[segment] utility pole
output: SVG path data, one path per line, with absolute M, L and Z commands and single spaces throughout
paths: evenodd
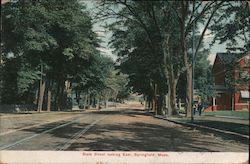
M 2 43 L 1 41 L 0 44 L 0 69 L 1 67 L 0 76 L 0 102 L 1 104 L 2 96 L 2 91 L 1 93 L 2 89 L 2 82 L 3 84 L 2 79 L 3 79 L 2 76 Z M 0 21 L 1 25 L 0 23 L 1 36 L 1 40 L 2 42 L 2 33 L 3 35 L 2 30 L 2 10 L 1 12 L 1 23 Z M 1 2 L 1 6 L 3 4 L 2 0 Z
M 195 60 L 194 62 L 195 48 L 195 39 L 194 35 L 195 29 L 195 23 L 193 23 L 192 28 L 192 92 L 191 96 L 192 94 L 192 98 L 191 113 L 191 122 L 195 121 L 194 120 L 194 68 Z

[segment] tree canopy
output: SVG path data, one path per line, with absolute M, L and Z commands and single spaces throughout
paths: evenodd
M 98 49 L 100 42 L 92 27 L 92 19 L 84 4 L 76 0 L 62 1 L 57 0 L 29 1 L 20 0 L 18 1 L 6 3 L 2 8 L 2 21 L 3 27 L 2 31 L 3 59 L 3 76 L 6 77 L 3 82 L 4 89 L 2 93 L 3 97 L 2 103 L 30 103 L 35 102 L 38 106 L 38 110 L 46 109 L 45 104 L 49 109 L 51 102 L 53 109 L 61 110 L 67 102 L 67 96 L 69 91 L 74 90 L 78 92 L 85 92 L 96 95 L 103 90 L 108 87 L 106 83 L 114 64 L 112 59 L 100 54 Z M 10 94 L 14 88 L 16 95 Z
M 2 46 L 3 60 L 1 76 L 6 78 L 1 81 L 2 95 L 1 101 L 5 103 L 13 103 L 13 98 L 15 103 L 22 103 L 33 102 L 37 104 L 38 110 L 42 110 L 46 106 L 49 110 L 52 102 L 53 109 L 62 109 L 67 104 L 67 97 L 71 91 L 75 91 L 78 103 L 83 93 L 87 101 L 98 99 L 115 99 L 120 101 L 125 98 L 132 92 L 143 94 L 147 101 L 149 107 L 158 114 L 166 112 L 170 115 L 177 114 L 176 98 L 181 97 L 186 100 L 187 116 L 191 116 L 192 106 L 192 77 L 195 76 L 195 86 L 199 91 L 203 99 L 211 94 L 211 68 L 208 63 L 207 58 L 210 50 L 204 49 L 203 40 L 206 33 L 210 30 L 214 37 L 214 42 L 227 43 L 230 51 L 238 50 L 245 52 L 249 51 L 249 5 L 245 2 L 203 1 L 161 1 L 105 0 L 95 1 L 95 10 L 87 11 L 85 4 L 77 0 L 60 1 L 56 0 L 30 1 L 22 0 L 8 2 L 2 6 Z M 113 21 L 106 21 L 106 28 L 112 32 L 110 44 L 118 58 L 116 63 L 109 58 L 101 54 L 98 49 L 101 41 L 93 30 L 93 18 L 95 22 L 109 19 Z M 93 17 L 90 16 L 90 12 L 94 12 Z M 209 88 L 204 86 L 209 82 Z M 238 46 L 237 43 L 243 43 L 243 45 Z M 16 96 L 10 94 L 12 90 Z M 192 70 L 193 65 L 195 70 Z
M 129 0 L 125 1 L 121 0 L 113 1 L 97 1 L 97 7 L 99 10 L 96 17 L 102 19 L 115 19 L 107 27 L 113 32 L 113 36 L 111 43 L 119 57 L 120 66 L 122 71 L 128 73 L 130 80 L 130 84 L 136 92 L 142 93 L 148 96 L 153 105 L 153 109 L 157 108 L 156 111 L 161 112 L 163 106 L 159 105 L 167 102 L 162 102 L 164 94 L 168 94 L 169 98 L 168 115 L 176 114 L 176 90 L 177 84 L 181 75 L 186 87 L 185 93 L 186 99 L 187 115 L 191 116 L 193 103 L 192 98 L 192 67 L 194 64 L 191 59 L 198 63 L 195 67 L 196 81 L 202 95 L 209 94 L 202 85 L 210 81 L 211 83 L 211 79 L 205 76 L 210 76 L 209 68 L 203 69 L 200 65 L 208 64 L 207 57 L 207 52 L 203 51 L 204 56 L 199 55 L 203 42 L 204 37 L 209 29 L 216 33 L 216 39 L 226 40 L 230 39 L 234 42 L 234 37 L 241 33 L 246 44 L 246 40 L 247 28 L 239 20 L 244 22 L 248 21 L 248 10 L 249 6 L 244 2 L 204 1 L 135 1 Z M 233 35 L 220 26 L 226 23 L 222 19 L 227 19 L 228 15 L 234 17 L 234 13 L 236 16 L 226 26 L 231 28 L 231 24 L 237 23 Z M 199 31 L 200 35 L 194 37 L 194 33 Z M 239 7 L 245 7 L 238 11 Z

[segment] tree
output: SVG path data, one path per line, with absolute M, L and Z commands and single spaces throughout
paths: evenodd
M 195 82 L 194 87 L 198 91 L 198 95 L 200 96 L 202 102 L 207 103 L 209 102 L 209 98 L 213 96 L 215 93 L 214 94 L 212 75 L 212 64 L 211 66 L 208 60 L 209 51 L 208 49 L 204 49 L 202 45 L 201 47 L 201 51 L 200 49 L 197 55 L 195 63 L 194 74 L 194 78 Z
M 159 88 L 163 87 L 161 79 L 164 73 L 161 70 L 161 65 L 157 63 L 159 63 L 159 57 L 154 53 L 150 47 L 150 44 L 145 37 L 145 31 L 144 31 L 131 22 L 126 23 L 128 29 L 125 31 L 118 29 L 114 30 L 114 34 L 111 41 L 112 46 L 116 49 L 117 54 L 121 57 L 119 58 L 121 64 L 117 67 L 122 71 L 120 72 L 127 74 L 130 79 L 128 85 L 131 86 L 133 91 L 139 93 L 143 94 L 147 96 L 149 101 L 153 101 L 153 98 L 155 98 L 154 93 L 155 92 L 153 86 L 157 84 Z M 164 92 L 166 88 L 165 89 L 158 89 Z M 126 47 L 126 49 L 123 48 Z
M 169 5 L 172 10 L 171 12 L 175 13 L 176 17 L 177 15 L 178 26 L 180 34 L 179 41 L 181 49 L 180 53 L 182 57 L 183 61 L 183 71 L 186 71 L 186 83 L 187 81 L 186 90 L 186 96 L 187 116 L 189 117 L 191 116 L 192 106 L 192 58 L 196 58 L 198 50 L 203 39 L 205 33 L 211 21 L 219 8 L 222 6 L 223 2 L 213 2 L 191 1 L 193 2 L 187 1 L 180 1 L 176 2 L 169 2 Z M 203 23 L 203 27 L 202 32 L 199 38 L 199 41 L 195 44 L 194 45 L 193 49 L 194 55 L 190 56 L 188 52 L 188 43 L 191 39 L 192 33 L 192 27 L 193 27 L 199 23 Z
M 12 60 L 9 59 L 5 60 L 5 62 L 2 72 L 3 70 L 3 78 L 4 76 L 3 83 L 3 87 L 1 91 L 2 97 L 1 102 L 5 104 L 18 103 L 18 95 L 17 90 L 18 92 L 17 85 L 17 76 L 18 64 L 18 60 Z
M 51 1 L 46 0 L 42 1 L 30 1 L 18 0 L 20 1 L 7 3 L 3 8 L 3 52 L 7 58 L 10 53 L 14 54 L 13 61 L 15 58 L 20 65 L 17 71 L 16 78 L 18 78 L 17 82 L 19 86 L 18 90 L 23 94 L 29 95 L 35 99 L 35 93 L 30 93 L 31 88 L 35 87 L 38 91 L 38 102 L 38 111 L 42 110 L 45 103 L 43 98 L 47 98 L 47 108 L 50 108 L 50 96 L 54 103 L 54 108 L 62 109 L 66 92 L 65 89 L 65 82 L 67 81 L 71 82 L 77 77 L 79 73 L 84 72 L 89 66 L 89 58 L 95 54 L 99 53 L 96 49 L 98 46 L 98 40 L 96 39 L 96 35 L 92 30 L 92 26 L 91 19 L 84 6 L 80 4 L 77 0 L 63 1 L 64 2 L 55 0 Z M 40 80 L 40 89 L 37 88 Z
M 125 54 L 131 51 L 135 52 L 139 50 L 138 45 L 133 43 L 137 41 L 142 40 L 142 43 L 145 43 L 144 48 L 147 47 L 148 53 L 152 56 L 147 60 L 153 59 L 147 67 L 152 66 L 149 72 L 150 76 L 149 77 L 159 71 L 160 77 L 165 76 L 168 81 L 168 91 L 171 98 L 171 105 L 169 111 L 169 115 L 176 113 L 175 102 L 175 91 L 177 82 L 180 74 L 179 69 L 180 68 L 179 64 L 183 64 L 178 59 L 179 55 L 178 50 L 179 50 L 178 45 L 176 45 L 175 35 L 177 35 L 176 31 L 170 31 L 170 29 L 173 29 L 175 25 L 175 18 L 169 20 L 168 12 L 168 8 L 165 2 L 141 1 L 117 1 L 114 3 L 109 1 L 105 1 L 104 3 L 100 5 L 101 7 L 102 16 L 110 18 L 111 17 L 118 19 L 116 26 L 125 26 L 120 28 L 126 31 L 134 31 L 134 33 L 127 34 L 128 43 L 122 48 L 121 44 L 117 41 L 115 41 L 119 44 L 114 44 L 118 50 L 121 46 L 120 52 Z M 152 93 L 155 93 L 156 88 L 161 91 L 162 91 L 156 81 L 149 78 L 148 82 L 148 86 L 151 86 Z M 122 10 L 118 11 L 113 9 L 111 4 L 115 4 Z M 134 35 L 139 38 L 143 38 L 143 39 L 134 39 L 128 38 Z M 157 96 L 150 96 L 155 99 Z M 158 95 L 164 96 L 164 93 Z M 161 108 L 164 106 L 157 106 Z M 144 62 L 148 63 L 145 59 Z M 138 37 L 140 33 L 142 35 Z M 171 46 L 169 40 L 171 40 Z M 159 109 L 160 112 L 163 109 Z M 119 34 L 116 35 L 119 37 Z M 111 29 L 113 30 L 113 26 Z
M 212 26 L 209 28 L 215 36 L 212 43 L 213 44 L 217 41 L 219 41 L 219 44 L 226 43 L 227 43 L 227 46 L 228 50 L 235 52 L 235 51 L 244 52 L 248 52 L 250 49 L 250 21 L 249 17 L 250 15 L 250 11 L 249 2 L 245 1 L 240 1 L 236 2 L 229 2 L 231 6 L 224 7 L 226 8 L 220 9 L 224 11 L 217 15 L 219 18 L 218 20 L 213 22 Z
M 102 93 L 105 89 L 107 87 L 106 85 L 106 81 L 113 67 L 113 63 L 112 59 L 109 58 L 101 55 L 97 53 L 97 54 L 91 56 L 89 60 L 89 67 L 88 67 L 83 71 L 82 72 L 78 72 L 77 77 L 76 75 L 72 81 L 73 86 L 72 90 L 73 88 L 77 94 L 79 97 L 82 93 L 86 95 L 85 96 L 94 98 L 98 99 L 99 102 L 102 97 Z M 78 102 L 79 104 L 79 99 Z
M 208 103 L 209 98 L 213 96 L 215 94 L 214 91 L 213 87 L 212 70 L 212 64 L 211 66 L 208 60 L 208 56 L 210 52 L 209 49 L 204 48 L 204 44 L 202 43 L 199 49 L 195 60 L 194 67 L 194 88 L 197 92 L 198 95 L 204 103 Z M 181 76 L 178 84 L 177 87 L 178 98 L 183 99 L 185 99 L 186 95 L 186 91 L 185 93 L 186 87 L 186 75 L 184 72 Z M 193 47 L 192 46 L 192 42 L 189 42 L 188 45 L 189 48 Z M 199 40 L 199 36 L 195 36 L 196 42 L 198 38 Z

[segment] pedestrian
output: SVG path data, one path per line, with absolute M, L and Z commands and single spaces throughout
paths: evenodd
M 197 105 L 195 104 L 193 108 L 193 115 L 197 114 L 196 113 Z
M 201 101 L 198 105 L 199 116 L 201 116 L 201 114 L 203 106 Z

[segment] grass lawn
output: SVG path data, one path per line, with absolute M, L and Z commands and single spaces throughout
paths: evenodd
M 249 125 L 239 123 L 231 122 L 226 122 L 222 120 L 216 121 L 218 120 L 199 120 L 195 119 L 192 123 L 190 119 L 182 118 L 180 119 L 177 120 L 184 123 L 190 123 L 199 125 L 213 128 L 223 130 L 234 132 L 246 135 L 249 135 Z
M 210 116 L 225 116 L 234 117 L 238 117 L 244 119 L 249 119 L 249 111 L 216 111 L 212 112 L 204 112 L 203 115 Z
M 196 121 L 192 123 L 199 125 L 206 126 L 218 129 L 225 130 L 238 133 L 242 134 L 249 135 L 249 126 L 247 125 L 235 123 L 227 122 L 216 121 L 202 120 L 196 120 Z

